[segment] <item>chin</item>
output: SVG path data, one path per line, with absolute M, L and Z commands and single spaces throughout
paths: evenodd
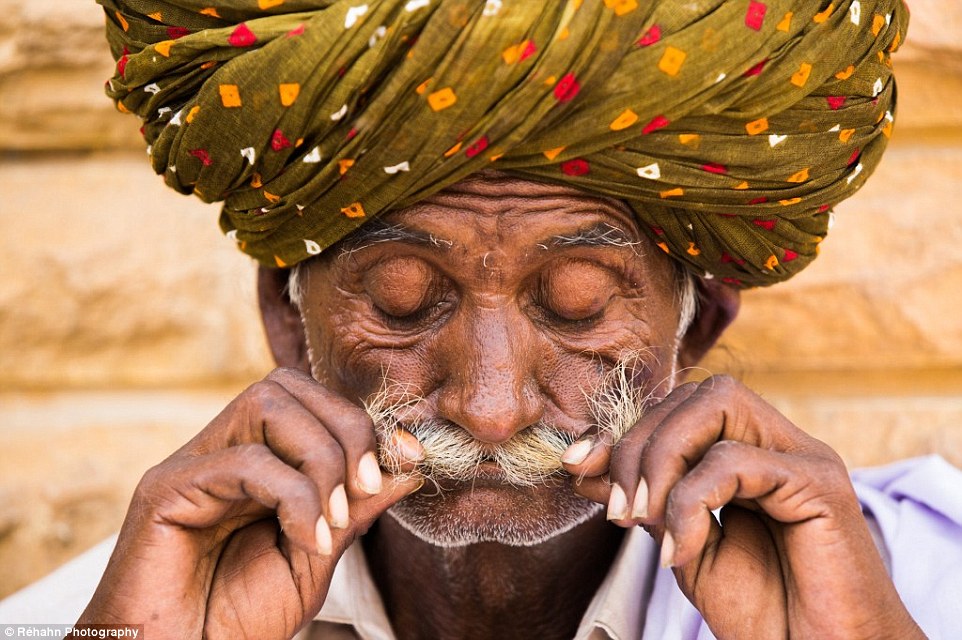
M 450 486 L 443 484 L 433 491 L 430 486 L 391 507 L 387 513 L 409 532 L 423 541 L 441 547 L 460 547 L 487 541 L 512 546 L 533 546 L 543 543 L 572 529 L 602 512 L 603 506 L 573 493 L 566 480 L 552 479 L 533 487 L 513 487 L 505 484 L 480 481 Z

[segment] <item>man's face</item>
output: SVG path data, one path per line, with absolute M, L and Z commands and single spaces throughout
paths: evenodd
M 364 231 L 306 267 L 301 277 L 302 309 L 315 378 L 349 398 L 363 400 L 380 389 L 385 379 L 401 383 L 421 397 L 414 413 L 440 421 L 446 429 L 461 430 L 491 449 L 541 422 L 576 437 L 597 429 L 586 398 L 615 363 L 627 355 L 643 352 L 637 383 L 658 394 L 666 392 L 674 379 L 679 318 L 675 297 L 677 283 L 667 257 L 640 233 L 630 211 L 618 202 L 592 197 L 573 189 L 499 176 L 469 179 L 412 207 L 386 215 L 387 226 Z M 483 462 L 467 481 L 441 481 L 441 491 L 430 484 L 392 509 L 391 514 L 410 531 L 438 545 L 458 545 L 487 540 L 511 544 L 535 544 L 579 524 L 598 511 L 598 506 L 574 494 L 560 477 L 532 487 L 517 488 L 504 483 L 496 465 Z

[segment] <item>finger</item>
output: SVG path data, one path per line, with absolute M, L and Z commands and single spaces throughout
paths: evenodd
M 667 396 L 664 400 L 650 408 L 636 424 L 614 447 L 611 453 L 610 468 L 609 474 L 612 482 L 612 499 L 608 504 L 608 519 L 618 522 L 624 526 L 634 526 L 647 516 L 648 489 L 641 475 L 641 461 L 642 453 L 651 433 L 671 412 L 691 395 L 698 386 L 692 382 L 678 387 Z
M 561 462 L 564 469 L 570 474 L 578 478 L 596 477 L 606 473 L 609 465 L 612 442 L 610 434 L 602 433 L 582 437 L 568 447 L 562 456 Z
M 402 428 L 395 428 L 382 440 L 380 451 L 381 459 L 385 466 L 402 474 L 408 474 L 415 471 L 418 467 L 418 463 L 424 460 L 426 453 L 422 444 L 410 431 Z
M 612 434 L 607 431 L 585 436 L 570 445 L 561 458 L 564 469 L 572 475 L 580 478 L 601 476 L 609 471 L 612 453 L 624 442 L 639 441 L 643 443 L 649 430 L 643 429 L 639 430 L 637 426 L 643 422 L 657 424 L 659 418 L 686 397 L 696 385 L 688 384 L 680 387 L 666 398 L 645 411 L 645 416 L 650 416 L 647 420 L 643 417 L 616 443 Z
M 380 469 L 376 455 L 377 443 L 373 421 L 364 410 L 328 389 L 300 370 L 280 368 L 272 372 L 267 379 L 282 385 L 286 389 L 317 418 L 343 449 L 347 472 L 345 487 L 349 496 L 357 498 L 378 493 L 382 489 Z
M 747 450 L 736 456 L 734 448 L 755 449 L 748 445 L 731 441 L 724 441 L 715 444 L 697 465 L 671 489 L 665 511 L 661 557 L 662 566 L 684 566 L 697 556 L 703 555 L 710 539 L 715 542 L 720 533 L 712 511 L 729 503 L 736 495 L 739 488 L 737 470 L 719 468 L 723 464 L 734 462 L 734 457 L 744 459 L 751 455 Z
M 337 530 L 333 532 L 333 537 L 336 548 L 344 549 L 357 537 L 364 534 L 372 524 L 392 506 L 421 489 L 425 482 L 424 477 L 417 473 L 394 475 L 384 473 L 382 477 L 383 490 L 376 495 L 366 497 L 352 502 L 351 519 L 351 526 L 346 530 Z
M 289 560 L 291 573 L 298 583 L 298 597 L 294 600 L 300 602 L 306 615 L 304 619 L 311 619 L 321 607 L 335 564 L 346 550 L 353 543 L 391 506 L 420 489 L 424 483 L 423 477 L 417 474 L 393 475 L 383 474 L 383 489 L 379 494 L 360 499 L 352 504 L 351 527 L 332 531 L 332 551 L 331 555 L 304 554 L 285 537 L 280 540 L 279 546 L 285 559 Z M 276 561 L 276 553 L 255 554 L 258 561 Z M 273 538 L 262 540 L 260 545 L 269 551 L 276 542 L 276 533 Z M 242 529 L 241 534 L 245 535 L 260 523 Z M 241 548 L 236 539 L 232 539 L 232 547 Z M 247 598 L 248 585 L 244 585 Z M 247 565 L 251 555 L 247 553 Z M 299 611 L 294 610 L 295 618 Z M 272 634 L 276 627 L 271 627 Z
M 367 435 L 353 441 L 356 450 L 373 441 L 372 427 L 366 413 L 317 383 L 303 372 L 287 369 L 277 369 L 264 380 L 254 384 L 243 393 L 216 419 L 216 423 L 228 423 L 225 427 L 204 430 L 210 434 L 193 453 L 197 455 L 246 442 L 264 443 L 282 460 L 314 480 L 322 497 L 323 511 L 330 526 L 340 529 L 349 525 L 349 497 L 365 496 L 377 492 L 381 485 L 380 469 L 373 452 L 349 454 L 344 447 L 350 439 L 339 433 L 334 422 L 323 423 L 318 416 L 338 411 L 361 421 L 355 431 Z M 420 445 L 395 439 L 397 457 L 402 460 L 423 455 Z M 351 457 L 355 459 L 353 474 L 349 473 Z
M 611 484 L 607 475 L 602 476 L 579 478 L 573 478 L 570 480 L 573 492 L 576 494 L 603 505 L 606 505 L 609 501 L 611 488 Z
M 347 465 L 342 447 L 315 415 L 310 411 L 280 383 L 268 379 L 251 386 L 244 394 L 246 410 L 235 419 L 235 439 L 241 442 L 262 442 L 280 459 L 314 481 L 322 500 L 323 512 L 330 526 L 337 528 L 347 527 L 349 519 L 349 508 L 345 489 Z M 246 424 L 239 426 L 241 416 Z
M 701 552 L 689 561 L 674 563 L 673 571 L 680 589 L 699 610 L 711 616 L 723 617 L 731 615 L 731 611 L 743 608 L 746 601 L 753 603 L 752 608 L 770 607 L 773 612 L 780 611 L 784 588 L 781 571 L 772 569 L 780 566 L 783 561 L 771 540 L 771 531 L 758 515 L 733 505 L 727 505 L 721 512 L 721 525 L 713 519 L 707 540 Z M 656 534 L 661 536 L 661 561 L 663 566 L 669 566 L 677 556 L 673 536 L 663 530 L 657 530 Z M 785 625 L 777 626 L 778 632 L 760 629 L 751 637 L 776 637 L 784 634 Z M 741 590 L 732 591 L 732 583 L 740 583 Z
M 218 451 L 203 457 L 185 458 L 150 473 L 165 475 L 152 483 L 157 494 L 150 500 L 159 505 L 156 517 L 164 523 L 193 528 L 205 528 L 220 524 L 229 518 L 254 519 L 275 511 L 285 535 L 301 549 L 311 553 L 330 553 L 329 531 L 322 515 L 322 500 L 314 482 L 276 457 L 264 444 L 245 444 Z M 264 509 L 253 509 L 243 503 L 259 504 Z
M 712 445 L 721 440 L 736 440 L 759 448 L 787 451 L 815 450 L 817 442 L 792 424 L 772 407 L 732 378 L 720 376 L 699 383 L 696 389 L 655 427 L 648 439 L 641 456 L 641 473 L 647 482 L 649 496 L 647 522 L 659 522 L 664 516 L 664 510 L 669 491 L 699 461 Z
M 712 512 L 737 499 L 739 505 L 760 510 L 777 522 L 796 523 L 826 516 L 848 483 L 843 467 L 833 470 L 822 460 L 757 448 L 744 443 L 727 440 L 714 444 L 694 468 L 671 489 L 665 513 L 665 526 L 675 542 L 673 564 L 683 565 L 701 553 L 716 523 Z
M 243 628 L 242 637 L 270 640 L 295 637 L 298 628 L 314 617 L 323 603 L 335 564 L 335 557 L 304 552 L 279 533 L 277 523 L 263 519 L 235 531 L 219 556 L 218 567 L 237 567 L 243 570 L 217 571 L 210 585 L 203 638 L 235 638 Z M 258 616 L 246 616 L 249 603 L 272 603 L 269 607 L 259 606 Z M 289 580 L 251 579 L 251 576 L 290 576 Z M 247 607 L 239 607 L 238 603 L 246 603 Z

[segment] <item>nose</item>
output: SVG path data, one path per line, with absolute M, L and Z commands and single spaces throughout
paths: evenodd
M 537 351 L 533 333 L 522 315 L 505 308 L 486 308 L 461 319 L 450 336 L 447 376 L 441 387 L 438 402 L 438 411 L 441 417 L 462 427 L 479 441 L 495 445 L 505 442 L 517 433 L 539 421 L 543 417 L 544 406 L 537 381 Z

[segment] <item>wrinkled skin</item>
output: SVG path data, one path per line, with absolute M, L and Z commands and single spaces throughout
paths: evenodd
M 666 257 L 643 238 L 624 206 L 567 189 L 490 175 L 467 182 L 388 218 L 430 242 L 394 239 L 332 251 L 305 267 L 303 317 L 281 293 L 287 274 L 262 269 L 259 288 L 268 337 L 281 368 L 248 389 L 184 447 L 148 473 L 138 487 L 109 567 L 81 622 L 145 623 L 150 638 L 286 638 L 308 622 L 322 606 L 334 566 L 347 546 L 361 534 L 378 585 L 399 638 L 569 638 L 613 559 L 625 528 L 643 524 L 663 546 L 663 557 L 682 588 L 720 638 L 921 638 L 887 577 L 839 457 L 737 382 L 724 377 L 675 387 L 675 371 L 698 361 L 737 312 L 737 292 L 702 281 L 700 313 L 679 342 L 674 272 Z M 401 480 L 369 469 L 376 436 L 359 401 L 377 390 L 383 375 L 415 387 L 423 397 L 418 409 L 493 446 L 543 419 L 586 441 L 566 455 L 566 469 L 583 481 L 561 481 L 531 490 L 499 484 L 495 469 L 474 483 L 453 486 L 440 498 L 413 477 Z M 620 355 L 645 349 L 645 373 L 637 382 L 661 398 L 615 447 L 595 431 L 583 396 Z M 414 505 L 422 535 L 440 520 L 487 541 L 445 550 L 426 542 L 385 511 L 413 492 L 404 505 Z M 603 223 L 616 228 L 630 241 L 618 246 L 560 242 Z M 607 508 L 575 527 L 566 509 L 584 505 L 585 498 Z M 547 538 L 533 546 L 509 546 L 496 540 L 506 529 L 514 536 Z M 421 453 L 416 442 L 397 444 L 412 465 Z M 721 507 L 724 532 L 709 513 Z

